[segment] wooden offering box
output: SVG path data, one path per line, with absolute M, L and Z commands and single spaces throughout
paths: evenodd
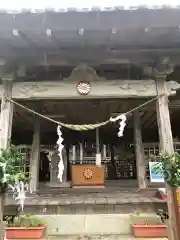
M 72 165 L 72 187 L 83 188 L 87 187 L 88 188 L 103 188 L 104 186 L 104 166 L 97 166 L 93 164 L 79 164 L 77 165 Z

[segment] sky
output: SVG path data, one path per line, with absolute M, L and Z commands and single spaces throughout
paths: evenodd
M 145 5 L 149 6 L 160 5 L 169 5 L 173 7 L 179 5 L 180 5 L 179 0 L 127 0 L 122 1 L 118 0 L 28 0 L 30 1 L 24 0 L 0 0 L 0 9 L 12 10 L 31 9 L 36 9 L 55 8 L 53 9 L 67 8 L 74 7 L 79 9 L 84 8 L 89 8 L 97 6 L 102 8 L 104 7 L 108 7 L 123 6 L 127 8 L 131 6 Z

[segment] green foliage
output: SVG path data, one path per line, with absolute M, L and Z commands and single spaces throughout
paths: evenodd
M 163 154 L 160 154 L 160 160 L 159 164 L 156 165 L 153 170 L 157 172 L 162 174 L 167 184 L 168 184 L 173 187 L 179 187 L 180 185 L 180 155 L 177 153 L 173 153 L 175 154 L 170 155 L 167 153 Z
M 0 153 L 0 186 L 1 190 L 0 191 L 3 192 L 7 190 L 8 184 L 15 184 L 13 183 L 17 180 L 22 181 L 26 181 L 28 180 L 27 177 L 24 172 L 23 168 L 24 154 L 22 153 L 16 148 L 12 146 L 6 150 L 1 150 Z
M 145 216 L 142 214 L 143 215 L 139 214 L 141 213 L 135 212 L 134 213 L 131 217 L 131 223 L 133 224 L 148 225 L 158 225 L 162 223 L 161 220 L 160 216 L 158 215 L 153 215 L 155 216 L 149 215 L 150 216 Z
M 168 212 L 166 212 L 162 209 L 158 209 L 157 214 L 157 216 L 159 216 L 161 220 L 162 223 L 167 223 L 165 222 L 169 219 L 169 215 Z
M 21 215 L 16 217 L 13 219 L 13 223 L 12 221 L 8 221 L 8 226 L 11 227 L 38 227 L 44 225 L 46 225 L 45 221 L 42 220 L 44 219 L 31 215 Z
M 142 214 L 142 215 L 138 212 L 133 212 L 135 213 L 131 216 L 131 220 L 132 224 L 149 225 L 153 225 L 166 224 L 166 223 L 169 218 L 168 212 L 167 212 L 162 209 L 158 209 L 156 213 L 156 215 L 150 215 L 152 214 L 145 216 Z

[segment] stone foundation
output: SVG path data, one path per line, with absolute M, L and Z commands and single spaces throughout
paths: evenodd
M 85 236 L 100 236 L 98 237 L 112 235 L 116 236 L 125 235 L 131 235 L 132 214 L 92 214 L 94 215 L 88 214 L 75 214 L 73 215 L 43 215 L 43 218 L 47 223 L 48 227 L 47 232 L 49 236 L 66 236 L 70 235 Z M 146 213 L 140 214 L 143 219 L 156 218 L 156 213 Z M 102 238 L 97 238 L 100 239 Z

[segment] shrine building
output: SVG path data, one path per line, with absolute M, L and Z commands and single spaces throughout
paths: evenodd
M 158 161 L 158 156 L 161 151 L 173 152 L 173 146 L 176 151 L 180 151 L 180 129 L 178 125 L 180 118 L 179 110 L 180 104 L 180 95 L 178 90 L 180 86 L 180 9 L 176 7 L 150 7 L 140 7 L 124 9 L 120 7 L 107 8 L 77 9 L 72 8 L 55 10 L 51 9 L 38 11 L 24 10 L 16 12 L 0 11 L 0 63 L 1 81 L 0 92 L 2 97 L 1 108 L 1 120 L 0 147 L 5 148 L 11 143 L 21 149 L 26 155 L 24 162 L 24 169 L 30 176 L 30 190 L 35 194 L 56 193 L 97 192 L 105 192 L 124 189 L 143 191 L 149 189 L 154 192 L 165 183 L 152 182 L 149 173 L 149 162 Z M 57 148 L 58 134 L 56 129 L 60 126 L 63 147 L 62 156 L 64 169 L 61 183 L 58 178 L 58 165 L 60 161 Z M 126 120 L 122 128 L 120 124 L 122 120 L 110 121 L 119 117 L 125 116 Z

